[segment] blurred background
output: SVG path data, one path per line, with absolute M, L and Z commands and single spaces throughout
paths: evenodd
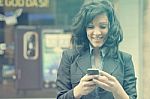
M 90 0 L 0 0 L 0 98 L 55 98 L 57 93 L 55 82 L 57 75 L 57 71 L 61 57 L 62 51 L 70 47 L 70 31 L 72 20 L 75 15 L 79 10 L 81 5 L 85 2 L 92 1 Z M 124 33 L 124 40 L 120 45 L 120 49 L 129 53 L 133 56 L 133 60 L 137 77 L 137 81 L 138 99 L 149 99 L 150 95 L 150 85 L 148 84 L 150 81 L 150 76 L 149 72 L 150 60 L 149 56 L 150 54 L 150 39 L 149 41 L 150 33 L 150 18 L 149 20 L 150 14 L 150 0 L 109 0 L 113 3 L 119 19 Z

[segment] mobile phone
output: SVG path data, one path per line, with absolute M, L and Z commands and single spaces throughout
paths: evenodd
M 99 69 L 98 69 L 91 68 L 87 69 L 87 74 L 90 75 L 99 75 Z

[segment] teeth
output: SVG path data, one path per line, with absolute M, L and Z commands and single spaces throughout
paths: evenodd
M 100 40 L 102 38 L 95 38 L 96 40 Z
M 102 36 L 94 36 L 93 38 L 97 40 L 103 39 L 102 38 Z
M 96 39 L 101 39 L 103 37 L 97 36 Z

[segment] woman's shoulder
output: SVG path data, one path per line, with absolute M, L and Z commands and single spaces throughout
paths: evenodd
M 119 51 L 119 60 L 124 64 L 132 60 L 132 55 L 129 53 L 123 51 Z
M 79 55 L 79 51 L 80 50 L 71 48 L 69 49 L 65 49 L 63 52 L 63 54 L 69 58 L 72 58 L 70 59 L 77 57 Z
M 130 53 L 122 51 L 119 51 L 119 53 L 122 57 L 127 58 L 133 57 L 132 56 Z
M 78 54 L 80 52 L 76 49 L 70 48 L 63 50 L 63 53 L 65 53 L 72 56 L 73 55 Z

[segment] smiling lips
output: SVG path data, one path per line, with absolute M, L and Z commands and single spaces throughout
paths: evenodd
M 92 39 L 96 40 L 100 40 L 103 39 L 103 36 L 99 35 L 94 35 L 93 34 Z

